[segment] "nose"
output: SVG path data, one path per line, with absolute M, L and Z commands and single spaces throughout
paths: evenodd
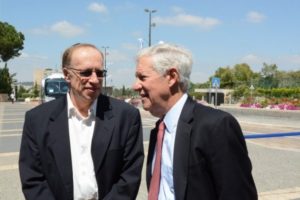
M 95 71 L 93 69 L 93 71 L 90 77 L 89 81 L 95 83 L 95 82 L 99 82 L 99 80 L 97 76 Z
M 134 84 L 132 85 L 132 89 L 135 91 L 139 91 L 142 87 L 139 81 L 140 80 L 136 80 Z

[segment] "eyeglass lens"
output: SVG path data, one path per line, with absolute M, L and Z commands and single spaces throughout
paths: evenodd
M 80 71 L 79 74 L 83 77 L 90 77 L 92 75 L 93 71 L 92 69 L 86 69 L 88 70 Z M 104 70 L 95 69 L 95 74 L 96 72 L 97 77 L 104 77 L 106 75 L 106 71 Z

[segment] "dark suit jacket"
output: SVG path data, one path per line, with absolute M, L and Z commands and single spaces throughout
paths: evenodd
M 26 113 L 20 152 L 19 164 L 19 168 L 23 192 L 26 198 L 30 200 L 73 200 L 73 187 L 71 155 L 67 111 L 67 105 L 66 96 L 56 100 L 41 105 L 31 110 Z M 100 95 L 98 99 L 96 115 L 95 129 L 92 141 L 91 153 L 93 159 L 96 178 L 98 185 L 99 199 L 135 199 L 139 188 L 141 177 L 141 171 L 144 157 L 141 120 L 139 111 L 132 106 L 120 101 L 106 96 Z
M 228 113 L 199 104 L 194 101 L 189 97 L 184 106 L 178 122 L 174 148 L 173 175 L 175 195 L 176 200 L 215 200 L 219 199 L 238 200 L 252 200 L 257 199 L 257 195 L 256 188 L 251 173 L 252 167 L 248 154 L 244 138 L 238 122 Z M 147 185 L 149 189 L 151 177 L 151 167 L 156 141 L 157 126 L 151 131 L 146 171 Z

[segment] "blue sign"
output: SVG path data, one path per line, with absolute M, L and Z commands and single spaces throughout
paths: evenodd
M 212 80 L 212 87 L 215 88 L 220 88 L 220 78 L 216 77 L 213 77 Z

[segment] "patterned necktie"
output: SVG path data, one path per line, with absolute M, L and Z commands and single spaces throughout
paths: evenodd
M 162 147 L 163 140 L 165 127 L 163 120 L 162 119 L 159 125 L 157 136 L 156 147 L 156 155 L 155 159 L 154 168 L 150 184 L 149 194 L 148 196 L 148 200 L 157 200 L 158 198 L 160 183 L 161 165 Z

